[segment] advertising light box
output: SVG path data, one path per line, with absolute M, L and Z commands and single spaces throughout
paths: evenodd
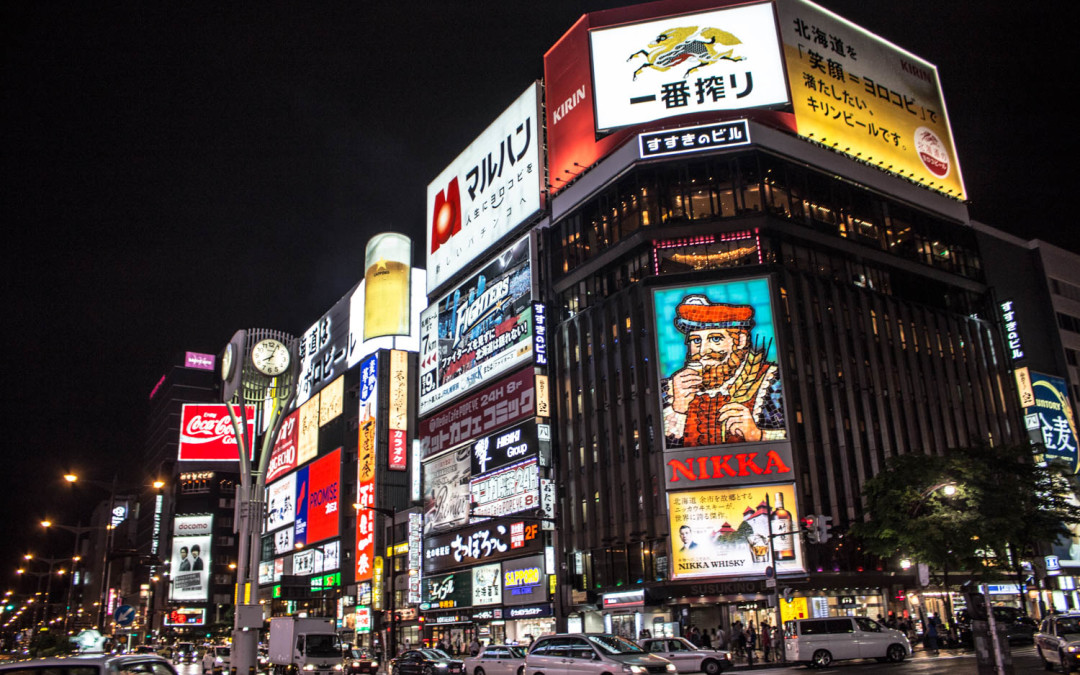
M 170 600 L 179 602 L 194 601 L 204 601 L 208 599 L 209 573 L 212 562 L 211 551 L 213 515 L 179 515 L 174 518 L 173 546 L 170 567 L 171 573 Z
M 357 462 L 357 503 L 360 507 L 357 512 L 355 534 L 355 577 L 358 582 L 370 580 L 374 574 L 375 546 L 375 512 L 369 509 L 375 506 L 375 491 L 378 407 L 377 403 L 379 362 L 377 353 L 367 358 L 360 366 L 358 453 Z
M 487 521 L 466 527 L 456 532 L 428 537 L 424 544 L 424 574 L 433 574 L 444 570 L 498 561 L 509 558 L 543 552 L 543 537 L 539 525 L 533 522 L 515 521 L 512 517 L 495 521 Z
M 671 540 L 671 576 L 673 580 L 711 577 L 764 575 L 766 567 L 773 565 L 779 573 L 804 571 L 800 536 L 793 534 L 798 522 L 794 486 L 790 484 L 781 485 L 671 492 L 667 494 L 668 498 Z M 777 517 L 778 505 L 777 494 L 789 513 L 788 519 Z M 778 555 L 775 564 L 770 551 L 770 533 L 774 535 L 772 545 Z M 771 529 L 769 511 L 773 513 Z
M 539 469 L 537 459 L 534 457 L 496 470 L 470 481 L 471 500 L 474 505 L 472 515 L 478 517 L 494 517 L 508 515 L 528 510 L 534 510 L 540 506 L 539 485 Z
M 472 606 L 499 604 L 502 600 L 502 586 L 501 582 L 502 566 L 498 563 L 486 565 L 480 565 L 472 568 Z
M 526 422 L 481 438 L 473 444 L 471 471 L 473 476 L 478 477 L 488 472 L 537 455 L 539 448 L 539 441 L 537 435 L 537 423 L 531 420 Z
M 590 49 L 595 100 L 596 127 L 601 132 L 679 115 L 784 105 L 789 101 L 775 16 L 770 2 L 678 16 L 590 31 Z
M 695 448 L 665 452 L 666 476 L 666 486 L 668 490 L 735 485 L 750 483 L 792 482 L 795 477 L 790 443 L 778 442 L 748 449 L 743 452 L 729 452 L 727 447 L 721 451 Z
M 176 609 L 165 611 L 164 625 L 169 626 L 201 626 L 205 625 L 205 614 L 206 610 L 201 608 L 180 608 Z
M 472 571 L 465 571 L 423 578 L 423 602 L 436 609 L 443 608 L 466 607 L 472 604 Z
M 735 281 L 653 289 L 663 431 L 666 450 L 737 443 L 787 440 L 781 377 L 777 359 L 776 335 L 768 278 L 755 278 Z M 745 445 L 739 445 L 740 452 L 749 452 Z
M 424 312 L 421 319 L 420 380 L 420 414 L 439 407 L 473 388 L 493 381 L 497 377 L 532 359 L 532 281 L 529 238 L 523 237 Z
M 426 458 L 536 414 L 535 407 L 535 383 L 532 368 L 525 368 L 422 420 L 419 426 L 422 456 Z
M 1034 442 L 1042 445 L 1046 456 L 1065 460 L 1076 472 L 1078 462 L 1076 421 L 1069 401 L 1067 384 L 1063 378 L 1032 372 L 1030 372 L 1030 388 L 1033 395 L 1033 405 L 1024 408 L 1029 435 Z
M 424 534 L 454 529 L 467 523 L 469 516 L 471 447 L 463 446 L 423 462 L 424 482 Z
M 542 154 L 540 99 L 540 86 L 534 83 L 427 187 L 428 248 L 427 253 L 427 289 L 429 294 L 508 235 L 542 209 L 544 161 Z
M 545 572 L 544 555 L 539 555 L 502 562 L 503 580 L 503 605 L 527 605 L 548 601 L 548 576 Z
M 239 448 L 233 426 L 226 405 L 222 404 L 184 404 L 182 408 L 178 457 L 178 461 L 232 461 L 239 462 Z M 249 438 L 255 438 L 255 407 L 246 405 L 247 432 Z M 238 417 L 241 412 L 237 409 Z
M 290 525 L 295 522 L 296 512 L 296 473 L 287 475 L 288 476 L 267 486 L 267 504 L 266 531 L 272 531 L 286 525 Z
M 816 4 L 802 0 L 786 0 L 778 3 L 782 39 L 798 134 L 962 200 L 966 195 L 936 67 Z
M 294 543 L 299 544 L 310 544 L 340 535 L 339 486 L 340 482 L 341 448 L 296 471 L 296 498 L 297 510 L 294 529 Z
M 281 424 L 278 436 L 271 453 L 267 470 L 266 480 L 268 484 L 295 468 L 297 464 L 297 454 L 299 423 L 299 412 L 295 411 L 285 417 Z

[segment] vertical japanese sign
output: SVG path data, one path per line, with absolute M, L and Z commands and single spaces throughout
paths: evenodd
M 409 544 L 408 561 L 408 604 L 417 604 L 421 602 L 422 554 L 423 515 L 418 513 L 408 513 L 408 540 Z
M 319 417 L 320 409 L 318 393 L 299 408 L 299 422 L 298 441 L 297 464 L 301 465 L 315 458 L 318 452 Z
M 786 0 L 777 3 L 787 70 L 798 131 L 800 135 L 943 192 L 963 200 L 965 192 L 936 67 L 808 0 Z
M 1078 468 L 1077 433 L 1075 417 L 1069 401 L 1067 384 L 1063 378 L 1031 372 L 1031 389 L 1034 395 L 1034 404 L 1025 408 L 1025 423 L 1032 441 L 1043 445 L 1046 457 L 1062 459 L 1069 463 L 1075 473 Z
M 1013 301 L 1007 300 L 999 304 L 1003 326 L 1006 334 L 1006 341 L 1010 357 L 1013 360 L 1023 359 L 1024 355 L 1022 343 L 1019 332 L 1019 328 Z
M 388 469 L 396 471 L 405 471 L 407 467 L 408 405 L 409 396 L 408 357 L 407 353 L 399 350 L 392 350 L 390 354 L 388 434 Z
M 548 366 L 548 356 L 547 317 L 546 308 L 543 303 L 533 302 L 534 331 L 533 338 L 534 362 L 536 366 Z
M 344 392 L 344 375 L 338 377 L 324 388 L 319 394 L 319 426 L 322 427 L 339 416 L 343 412 Z
M 733 110 L 787 104 L 788 95 L 772 3 L 759 3 L 590 31 L 590 47 L 595 103 L 596 128 L 601 132 L 684 114 Z
M 357 500 L 358 506 L 356 532 L 355 577 L 357 582 L 372 580 L 373 574 L 373 561 L 375 554 L 375 513 L 369 509 L 375 506 L 375 492 L 378 408 L 377 403 L 378 368 L 378 354 L 373 354 L 361 363 L 360 371 L 358 460 L 358 489 Z
M 307 401 L 348 368 L 348 357 L 356 337 L 350 333 L 350 295 L 340 300 L 312 326 L 304 333 L 298 343 L 298 355 L 300 362 L 300 368 L 297 386 L 297 407 Z
M 267 484 L 297 467 L 297 446 L 299 426 L 299 411 L 294 411 L 283 420 L 274 446 L 269 461 L 266 478 Z
M 733 443 L 787 440 L 782 386 L 777 357 L 776 339 L 768 278 L 759 278 L 717 283 L 657 289 L 653 291 L 665 449 L 718 445 Z
M 540 133 L 540 87 L 535 82 L 427 187 L 428 250 L 427 255 L 427 289 L 430 294 L 457 272 L 487 251 L 542 208 L 543 178 L 543 159 Z
M 296 471 L 297 509 L 294 543 L 307 545 L 338 536 L 340 516 L 339 507 L 340 465 L 341 448 Z

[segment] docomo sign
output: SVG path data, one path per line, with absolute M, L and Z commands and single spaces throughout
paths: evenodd
M 212 515 L 191 516 L 179 515 L 174 518 L 174 536 L 212 535 Z
M 427 187 L 428 252 L 427 259 L 427 290 L 429 295 L 452 276 L 493 246 L 541 209 L 543 165 L 539 127 L 540 113 L 540 88 L 535 82 Z
M 178 460 L 183 461 L 240 461 L 237 441 L 227 407 L 223 404 L 185 404 L 182 408 Z M 255 407 L 246 406 L 246 415 L 249 438 L 255 438 Z

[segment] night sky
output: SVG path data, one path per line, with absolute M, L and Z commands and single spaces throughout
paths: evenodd
M 73 495 L 59 476 L 71 467 L 100 480 L 142 481 L 137 459 L 144 443 L 149 393 L 171 360 L 183 350 L 218 352 L 237 328 L 256 326 L 301 332 L 361 278 L 365 242 L 376 232 L 395 229 L 413 237 L 421 266 L 426 185 L 533 80 L 542 77 L 542 55 L 583 12 L 628 4 L 625 0 L 510 2 L 81 3 L 16 0 L 0 4 L 3 41 L 0 205 L 5 233 L 3 500 L 0 578 L 13 582 L 15 562 L 26 550 L 70 551 L 70 534 L 46 543 L 36 524 L 45 514 L 70 525 L 101 496 L 92 489 Z M 826 0 L 822 4 L 937 65 L 975 218 L 1012 233 L 1076 249 L 1070 196 L 1076 186 L 1072 109 L 1064 106 L 1073 83 L 1073 45 L 1064 16 L 1049 6 L 912 0 L 885 2 Z

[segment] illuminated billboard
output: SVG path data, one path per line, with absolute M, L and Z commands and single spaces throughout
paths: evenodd
M 1065 379 L 1030 371 L 1030 398 L 1022 403 L 1031 403 L 1024 408 L 1026 426 L 1032 441 L 1042 446 L 1045 456 L 1066 461 L 1075 472 L 1078 466 L 1077 437 L 1076 420 L 1068 398 L 1068 388 Z
M 470 570 L 423 578 L 423 602 L 427 604 L 434 609 L 472 606 L 472 574 Z
M 339 494 L 341 459 L 341 448 L 334 451 L 306 466 L 302 467 L 294 474 L 296 478 L 296 514 L 294 528 L 294 543 L 306 545 L 339 536 L 340 506 Z
M 503 588 L 503 596 L 502 600 L 504 605 L 525 605 L 545 602 L 549 599 L 548 586 L 548 576 L 545 571 L 545 563 L 543 554 L 525 558 L 502 562 Z
M 407 352 L 393 349 L 390 353 L 390 367 L 388 393 L 389 400 L 388 423 L 388 470 L 405 471 L 407 467 L 407 441 L 408 429 L 409 373 Z
M 736 485 L 749 483 L 792 482 L 795 478 L 790 442 L 773 442 L 766 445 L 749 447 L 743 452 L 733 452 L 731 448 L 690 448 L 669 451 L 664 454 L 666 485 L 668 490 Z
M 798 520 L 794 484 L 779 485 L 671 492 L 667 492 L 671 539 L 671 576 L 673 580 L 712 577 L 762 575 L 768 566 L 773 565 L 778 573 L 804 571 L 800 537 L 796 533 Z M 770 533 L 774 535 L 770 548 Z
M 529 237 L 523 237 L 424 312 L 421 319 L 420 382 L 420 414 L 439 407 L 475 387 L 482 385 L 532 359 L 532 281 Z
M 596 127 L 601 132 L 680 115 L 783 105 L 789 101 L 772 3 L 760 3 L 592 30 L 589 34 L 595 104 Z
M 466 445 L 439 455 L 424 462 L 423 466 L 424 506 L 424 534 L 454 529 L 467 523 L 469 518 L 471 447 Z
M 544 538 L 539 524 L 534 521 L 515 520 L 511 517 L 495 521 L 489 520 L 468 526 L 454 532 L 435 535 L 425 539 L 423 553 L 425 574 L 434 574 L 450 569 L 494 562 L 525 555 L 542 554 L 544 550 Z
M 239 462 L 239 448 L 232 422 L 225 404 L 184 404 L 182 408 L 178 456 L 178 461 L 232 461 Z M 249 438 L 255 439 L 255 406 L 246 406 L 247 432 Z M 240 411 L 238 407 L 236 411 L 239 419 Z
M 777 5 L 798 134 L 841 152 L 963 200 L 966 195 L 936 67 L 816 4 L 803 0 L 785 0 Z
M 170 600 L 179 602 L 192 601 L 204 601 L 208 599 L 209 574 L 212 562 L 211 551 L 213 515 L 177 515 L 174 520 L 173 546 L 170 567 Z
M 296 513 L 295 503 L 296 497 L 296 474 L 292 473 L 266 487 L 267 499 L 266 531 L 272 531 L 284 526 L 294 524 Z
M 540 87 L 535 82 L 427 187 L 427 291 L 431 293 L 534 215 L 542 208 L 544 166 L 543 162 L 540 117 Z
M 375 545 L 375 512 L 369 509 L 376 506 L 375 495 L 378 408 L 377 401 L 378 377 L 378 354 L 372 354 L 360 366 L 359 412 L 358 419 L 357 500 L 359 508 L 357 512 L 355 538 L 355 577 L 358 582 L 370 581 L 374 573 Z
M 202 608 L 182 608 L 166 610 L 164 618 L 164 625 L 169 626 L 201 626 L 205 625 L 205 614 L 206 610 Z
M 472 606 L 500 604 L 502 600 L 502 566 L 498 563 L 484 565 L 479 565 L 472 568 Z
M 665 449 L 721 445 L 733 443 L 787 440 L 782 385 L 777 358 L 776 336 L 768 278 L 757 278 L 734 281 L 653 289 L 653 295 Z
M 540 506 L 539 483 L 539 467 L 536 456 L 514 464 L 497 469 L 470 481 L 471 501 L 473 505 L 472 516 L 489 517 L 503 516 L 529 510 L 534 510 Z
M 299 411 L 295 411 L 283 419 L 275 444 L 271 452 L 265 481 L 269 483 L 292 470 L 297 466 L 297 454 L 299 423 Z
M 445 450 L 537 414 L 535 407 L 535 382 L 532 368 L 525 368 L 420 421 L 419 428 L 422 456 L 426 458 Z

